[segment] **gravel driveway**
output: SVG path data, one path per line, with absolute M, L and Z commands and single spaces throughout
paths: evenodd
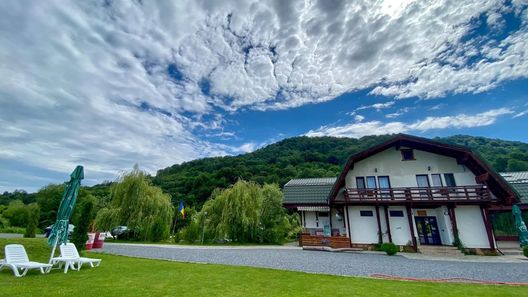
M 453 261 L 438 261 L 410 259 L 400 256 L 387 256 L 382 254 L 362 253 L 337 253 L 302 250 L 298 248 L 264 247 L 191 247 L 133 244 L 105 243 L 104 249 L 100 251 L 105 253 L 145 258 L 172 260 L 176 261 L 220 264 L 259 267 L 314 273 L 354 276 L 370 276 L 374 274 L 380 274 L 401 277 L 432 279 L 455 278 L 462 278 L 485 281 L 504 282 L 519 282 L 528 283 L 528 263 L 457 262 Z

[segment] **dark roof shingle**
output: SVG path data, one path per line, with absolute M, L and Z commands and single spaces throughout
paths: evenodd
M 304 179 L 293 179 L 286 183 L 283 190 L 284 194 L 284 204 L 327 204 L 327 198 L 335 182 L 336 178 L 308 178 Z

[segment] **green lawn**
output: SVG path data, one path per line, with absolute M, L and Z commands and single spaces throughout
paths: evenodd
M 528 296 L 528 287 L 434 283 L 379 280 L 375 279 L 321 275 L 265 269 L 204 264 L 194 264 L 132 258 L 107 255 L 91 254 L 92 257 L 99 257 L 103 259 L 102 266 L 94 269 L 84 268 L 80 272 L 72 271 L 65 275 L 60 270 L 54 270 L 48 275 L 40 275 L 35 271 L 22 278 L 15 278 L 9 269 L 0 272 L 0 296 L 94 296 L 98 297 L 109 296 L 266 296 L 440 296 Z M 3 258 L 3 246 L 8 243 L 21 243 L 25 245 L 32 260 L 46 261 L 50 251 L 43 239 L 0 239 L 0 254 Z

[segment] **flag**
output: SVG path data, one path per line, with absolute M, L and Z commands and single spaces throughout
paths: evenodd
M 179 209 L 178 210 L 182 215 L 183 218 L 185 218 L 185 210 L 183 201 L 180 201 Z

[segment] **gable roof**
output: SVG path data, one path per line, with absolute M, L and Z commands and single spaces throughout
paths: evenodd
M 522 171 L 518 172 L 505 172 L 499 173 L 510 185 L 514 190 L 516 190 L 519 195 L 520 201 L 524 204 L 528 204 L 528 171 Z
M 485 161 L 476 153 L 469 148 L 457 145 L 448 144 L 420 137 L 413 136 L 405 134 L 397 134 L 392 138 L 384 142 L 353 155 L 349 158 L 332 189 L 328 197 L 329 201 L 334 200 L 339 190 L 345 186 L 345 179 L 346 175 L 353 167 L 355 163 L 392 147 L 400 148 L 398 147 L 407 147 L 455 158 L 459 164 L 463 164 L 474 173 L 478 180 L 486 184 L 490 190 L 497 198 L 505 200 L 509 204 L 519 200 L 518 195 L 499 174 L 495 173 Z
M 328 204 L 328 196 L 337 178 L 333 177 L 331 178 L 316 178 L 294 179 L 285 184 L 283 189 L 284 197 L 283 205 L 311 205 Z

